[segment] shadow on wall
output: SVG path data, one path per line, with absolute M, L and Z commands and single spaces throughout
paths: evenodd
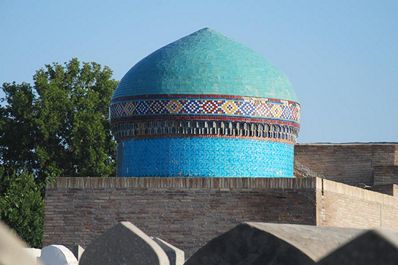
M 258 223 L 243 223 L 209 242 L 199 250 L 185 263 L 186 265 L 239 264 L 251 265 L 258 264 L 287 265 L 305 265 L 309 264 L 336 265 L 394 264 L 398 264 L 398 235 L 393 232 L 381 230 L 366 230 L 345 228 L 323 227 L 301 225 Z
M 2 224 L 0 224 L 0 265 L 26 265 L 30 264 L 51 265 L 86 265 L 90 264 L 103 265 L 134 265 L 184 265 L 217 265 L 221 264 L 252 265 L 259 264 L 282 265 L 308 265 L 312 264 L 327 265 L 337 264 L 341 265 L 390 264 L 398 264 L 398 233 L 382 230 L 369 230 L 285 224 L 259 223 L 243 223 L 210 241 L 185 262 L 183 251 L 158 238 L 150 237 L 129 222 L 121 222 L 93 240 L 83 253 L 81 247 L 78 252 L 73 253 L 64 246 L 56 245 L 47 246 L 41 250 L 30 249 Z

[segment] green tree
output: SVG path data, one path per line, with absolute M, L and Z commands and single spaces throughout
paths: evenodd
M 21 226 L 12 215 L 17 211 L 16 205 L 9 203 L 4 196 L 16 195 L 18 179 L 32 176 L 34 180 L 29 187 L 32 188 L 36 184 L 43 198 L 45 185 L 59 176 L 115 176 L 115 142 L 112 136 L 108 119 L 109 103 L 113 92 L 118 82 L 112 79 L 112 71 L 107 67 L 102 67 L 96 63 L 81 63 L 75 58 L 64 64 L 54 63 L 37 71 L 33 78 L 33 84 L 4 83 L 1 87 L 5 95 L 0 106 L 0 166 L 3 172 L 0 176 L 0 200 L 3 200 L 0 214 L 2 218 L 8 216 L 8 224 L 15 229 L 32 245 L 37 245 L 37 241 L 32 237 L 26 236 L 27 226 Z M 34 210 L 28 213 L 35 214 L 41 218 L 42 214 L 38 212 L 39 207 L 35 206 Z M 32 218 L 25 218 L 32 221 L 36 219 Z M 42 231 L 36 229 L 38 234 Z
M 35 167 L 34 162 L 35 162 L 34 145 L 35 123 L 34 96 L 32 87 L 28 83 L 17 84 L 13 83 L 8 85 L 7 83 L 3 85 L 2 89 L 5 94 L 5 98 L 1 100 L 6 104 L 0 106 L 0 163 L 8 170 L 10 174 L 15 171 L 21 169 L 28 169 L 28 171 L 33 171 Z
M 117 82 L 111 79 L 112 73 L 108 67 L 103 68 L 95 63 L 84 63 L 81 67 L 77 59 L 73 59 L 64 66 L 57 64 L 47 65 L 45 69 L 39 70 L 34 77 L 35 89 L 39 97 L 36 102 L 38 138 L 39 145 L 36 150 L 40 170 L 47 170 L 50 172 L 43 172 L 45 176 L 53 174 L 67 176 L 109 176 L 114 174 L 115 160 L 114 162 L 115 144 L 111 134 L 108 118 L 109 103 Z
M 33 86 L 26 83 L 19 84 L 11 83 L 4 83 L 2 89 L 5 94 L 5 105 L 0 108 L 0 127 L 1 131 L 0 148 L 1 162 L 6 170 L 17 171 L 22 169 L 31 172 L 41 181 L 58 176 L 111 176 L 115 174 L 115 142 L 112 137 L 108 120 L 108 108 L 112 93 L 118 82 L 112 79 L 112 71 L 107 67 L 102 67 L 96 63 L 80 63 L 77 59 L 73 59 L 63 65 L 56 63 L 45 67 L 37 71 L 33 78 L 34 82 Z
M 0 216 L 1 220 L 13 228 L 17 232 L 19 236 L 27 242 L 33 247 L 40 247 L 42 243 L 43 221 L 43 213 L 44 203 L 41 194 L 40 185 L 37 184 L 32 174 L 22 172 L 18 175 L 9 176 L 9 185 L 5 193 L 0 198 Z

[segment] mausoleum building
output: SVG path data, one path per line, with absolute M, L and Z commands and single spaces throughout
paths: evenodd
M 398 231 L 398 143 L 302 144 L 296 144 L 300 121 L 300 105 L 287 77 L 256 52 L 212 30 L 205 28 L 161 48 L 134 65 L 121 80 L 110 103 L 110 117 L 113 134 L 118 142 L 117 159 L 117 178 L 92 177 L 70 178 L 61 176 L 46 189 L 43 241 L 45 245 L 56 244 L 87 246 L 98 236 L 121 221 L 130 221 L 149 235 L 156 236 L 185 251 L 187 258 L 215 237 L 243 222 L 260 222 L 298 224 L 327 227 L 382 228 Z

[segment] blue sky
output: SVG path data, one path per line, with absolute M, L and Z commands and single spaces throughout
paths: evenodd
M 261 54 L 289 76 L 302 105 L 302 127 L 298 142 L 337 142 L 398 141 L 398 1 L 355 1 L 347 0 L 321 1 L 299 1 L 232 0 L 192 1 L 183 0 L 131 1 L 70 0 L 66 1 L 36 0 L 0 0 L 0 82 L 31 82 L 34 71 L 51 62 L 64 62 L 75 56 L 84 61 L 94 61 L 112 68 L 116 79 L 120 79 L 135 63 L 156 49 L 203 27 L 209 27 L 247 45 Z

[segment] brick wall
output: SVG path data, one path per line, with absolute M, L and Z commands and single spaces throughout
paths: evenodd
M 398 144 L 396 145 L 395 146 L 395 158 L 394 165 L 398 165 Z
M 398 183 L 398 165 L 396 166 L 376 166 L 374 169 L 374 184 L 376 185 L 391 184 Z
M 209 240 L 244 221 L 307 224 L 326 226 L 367 228 L 380 227 L 398 230 L 398 198 L 319 178 L 286 179 L 232 178 L 221 179 L 201 178 L 58 178 L 58 182 L 48 188 L 45 203 L 45 221 L 44 244 L 63 244 L 67 245 L 78 244 L 85 246 L 94 238 L 119 221 L 131 221 L 149 235 L 157 236 L 186 251 L 188 257 Z
M 391 196 L 395 196 L 398 197 L 398 185 L 396 184 L 383 184 L 379 185 L 375 185 L 368 189 L 370 190 L 381 193 L 386 194 Z
M 299 144 L 295 146 L 295 162 L 301 164 L 313 171 L 318 173 L 327 179 L 352 185 L 373 185 L 374 166 L 385 166 L 398 165 L 398 144 Z
M 398 230 L 397 218 L 398 214 L 397 201 L 392 197 L 330 181 L 307 177 L 300 179 L 291 179 L 231 178 L 227 179 L 209 178 L 58 178 L 57 182 L 47 189 L 45 205 L 45 221 L 44 244 L 80 244 L 84 247 L 95 237 L 119 221 L 128 220 L 135 224 L 148 234 L 159 237 L 185 250 L 188 256 L 209 240 L 243 221 L 278 222 L 304 224 L 315 224 L 327 226 L 369 227 L 381 226 Z M 296 163 L 306 174 L 313 171 L 323 175 L 328 179 L 355 185 L 362 183 L 372 186 L 375 170 L 386 178 L 391 175 L 380 173 L 391 165 L 398 165 L 398 145 L 388 144 L 373 145 L 359 144 L 357 145 L 295 145 Z M 396 194 L 396 186 L 380 188 L 391 194 Z
M 321 226 L 351 227 L 360 228 L 367 228 L 380 227 L 388 229 L 398 230 L 398 198 L 363 189 L 323 179 L 318 178 L 316 187 L 317 209 L 317 224 Z
M 85 246 L 95 237 L 119 221 L 126 220 L 131 221 L 149 235 L 157 236 L 186 251 L 188 257 L 201 246 L 214 237 L 230 229 L 240 222 L 247 221 L 275 222 L 305 224 L 315 224 L 316 211 L 315 206 L 315 178 L 301 179 L 255 179 L 239 178 L 233 179 L 185 178 L 58 178 L 57 183 L 47 189 L 45 205 L 45 221 L 44 244 L 78 244 Z

